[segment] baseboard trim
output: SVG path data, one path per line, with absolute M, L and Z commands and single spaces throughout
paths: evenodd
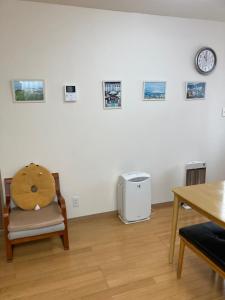
M 173 206 L 173 201 L 167 201 L 169 202 L 158 203 L 152 204 L 152 207 L 155 208 L 161 208 Z
M 113 210 L 115 211 L 110 211 L 106 212 L 93 214 L 84 216 L 81 216 L 69 219 L 68 220 L 69 224 L 71 222 L 82 220 L 87 220 L 99 218 L 110 216 L 117 216 L 118 212 L 117 210 Z M 173 203 L 171 200 L 170 202 L 166 202 L 160 203 L 152 204 L 152 208 L 155 209 L 160 208 L 169 207 L 173 205 Z
M 88 220 L 98 218 L 109 216 L 115 216 L 119 213 L 118 212 L 116 209 L 115 211 L 111 211 L 100 213 L 93 214 L 84 216 L 81 216 L 69 219 L 68 220 L 69 223 L 72 222 L 80 220 Z

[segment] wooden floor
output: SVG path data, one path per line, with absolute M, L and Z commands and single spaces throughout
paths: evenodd
M 174 300 L 191 299 L 196 300 L 225 299 L 225 288 L 224 281 L 213 273 L 206 264 L 188 250 L 185 255 L 183 274 L 181 280 L 176 280 L 176 265 L 168 265 L 168 253 L 172 207 L 155 207 L 150 221 L 129 225 L 123 225 L 115 215 L 105 215 L 71 221 L 69 225 L 70 251 L 64 251 L 60 239 L 55 239 L 33 242 L 15 247 L 14 254 L 14 261 L 8 264 L 5 260 L 2 240 L 0 244 L 0 299 L 43 300 L 59 299 L 100 300 L 140 300 L 144 299 L 159 300 Z M 205 220 L 193 211 L 186 211 L 182 209 L 179 225 L 182 226 L 203 221 Z M 177 239 L 176 258 L 177 262 L 178 241 Z

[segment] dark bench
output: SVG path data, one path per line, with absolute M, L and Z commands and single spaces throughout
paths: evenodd
M 217 225 L 211 222 L 207 222 L 182 228 L 179 230 L 180 242 L 180 246 L 177 275 L 180 279 L 182 271 L 183 258 L 185 246 L 187 246 L 206 261 L 214 271 L 218 272 L 221 276 L 225 278 L 225 230 Z

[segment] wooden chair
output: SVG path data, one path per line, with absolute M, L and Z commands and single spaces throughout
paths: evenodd
M 12 202 L 10 190 L 10 186 L 13 178 L 7 178 L 4 180 L 5 190 L 5 198 L 6 196 L 5 206 L 3 209 L 3 215 L 4 233 L 6 249 L 6 256 L 8 261 L 12 260 L 13 256 L 13 247 L 14 245 L 31 241 L 48 238 L 56 236 L 60 236 L 62 239 L 65 251 L 69 249 L 68 231 L 67 224 L 67 217 L 65 201 L 60 192 L 59 175 L 58 173 L 52 173 L 55 181 L 56 193 L 57 199 L 48 206 L 38 211 L 24 211 L 16 207 L 12 208 Z
M 212 270 L 219 273 L 225 279 L 225 230 L 212 222 L 208 222 L 206 223 L 198 224 L 182 228 L 179 230 L 180 242 L 180 246 L 178 262 L 177 277 L 179 279 L 181 278 L 183 262 L 185 246 L 186 246 L 190 249 L 207 263 Z

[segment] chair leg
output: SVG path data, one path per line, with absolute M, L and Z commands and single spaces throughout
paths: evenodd
M 67 225 L 64 231 L 64 234 L 62 236 L 62 240 L 64 248 L 64 250 L 69 250 L 69 243 L 68 234 Z
M 178 262 L 177 277 L 179 280 L 181 277 L 182 269 L 183 265 L 184 251 L 185 247 L 185 243 L 182 238 L 181 240 L 180 238 L 180 244 L 179 255 Z
M 6 241 L 6 257 L 8 262 L 12 261 L 13 257 L 13 248 L 12 244 L 8 241 Z

